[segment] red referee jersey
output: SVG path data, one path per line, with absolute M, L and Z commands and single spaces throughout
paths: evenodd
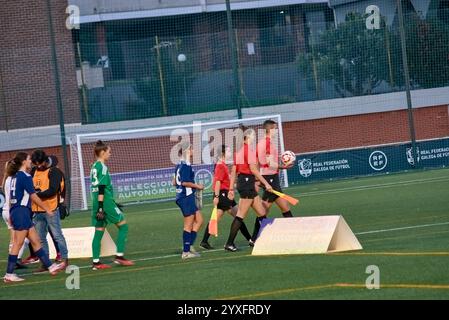
M 258 164 L 257 159 L 256 150 L 251 149 L 248 145 L 249 144 L 244 144 L 242 148 L 234 154 L 234 165 L 236 165 L 236 170 L 237 174 L 252 174 L 249 164 Z
M 213 182 L 212 187 L 213 185 L 213 191 L 215 191 L 215 186 L 217 181 L 221 182 L 220 190 L 229 190 L 230 186 L 230 176 L 228 167 L 225 163 L 220 161 L 216 164 L 214 172 Z
M 273 175 L 279 173 L 279 170 L 277 169 L 270 168 L 268 162 L 269 164 L 268 157 L 275 163 L 279 163 L 279 156 L 278 151 L 275 144 L 273 144 L 270 137 L 265 137 L 258 142 L 257 148 L 257 152 L 260 165 L 260 170 L 262 175 Z

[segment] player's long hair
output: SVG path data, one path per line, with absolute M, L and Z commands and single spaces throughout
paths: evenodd
M 190 142 L 181 142 L 183 143 L 179 143 L 178 148 L 179 146 L 178 155 L 178 156 L 182 158 L 183 160 L 185 157 L 185 152 L 191 148 L 191 146 Z
M 222 157 L 225 156 L 227 148 L 228 148 L 227 145 L 223 145 L 225 144 L 221 145 L 217 148 L 215 153 L 216 155 L 215 160 L 214 167 L 213 171 L 214 170 L 215 173 L 215 171 L 217 164 Z
M 23 162 L 28 158 L 28 153 L 24 152 L 18 152 L 12 160 L 8 161 L 5 165 L 5 171 L 4 176 L 2 181 L 2 185 L 3 187 L 5 182 L 8 177 L 13 176 L 19 171 L 22 166 Z
M 255 135 L 255 130 L 251 128 L 249 128 L 245 130 L 243 134 L 244 138 L 244 142 L 245 141 L 249 138 L 248 137 Z
M 5 185 L 6 179 L 12 175 L 12 167 L 13 165 L 12 160 L 10 160 L 5 163 L 4 172 L 4 174 L 1 185 L 0 185 L 4 191 L 5 188 Z
M 240 124 L 239 127 L 240 130 L 239 135 L 241 134 L 242 135 L 237 138 L 236 149 L 236 150 L 240 150 L 243 146 L 247 140 L 249 136 L 255 135 L 256 134 L 255 130 L 246 126 L 242 124 Z

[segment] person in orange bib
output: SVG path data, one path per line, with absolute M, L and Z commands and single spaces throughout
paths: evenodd
M 33 164 L 36 166 L 32 172 L 34 186 L 37 192 L 37 196 L 51 208 L 56 213 L 53 215 L 49 215 L 37 204 L 33 202 L 32 209 L 34 215 L 33 219 L 35 226 L 40 238 L 41 244 L 45 251 L 49 254 L 49 249 L 47 239 L 47 234 L 50 230 L 53 239 L 60 253 L 63 265 L 63 269 L 67 267 L 68 263 L 68 252 L 66 240 L 62 232 L 59 208 L 61 194 L 64 188 L 64 180 L 62 172 L 59 168 L 51 165 L 49 158 L 43 150 L 35 150 L 31 157 Z M 42 268 L 38 271 L 44 272 L 47 268 Z

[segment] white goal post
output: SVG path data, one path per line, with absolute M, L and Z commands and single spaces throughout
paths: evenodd
M 79 134 L 70 138 L 72 186 L 71 191 L 71 210 L 87 210 L 90 204 L 89 175 L 90 168 L 94 160 L 94 145 L 97 140 L 102 140 L 111 146 L 112 152 L 111 158 L 108 164 L 113 182 L 115 197 L 118 202 L 126 204 L 172 200 L 175 196 L 175 190 L 171 183 L 174 169 L 174 165 L 170 159 L 170 150 L 178 143 L 170 137 L 179 136 L 179 132 L 185 131 L 195 142 L 195 137 L 199 137 L 197 141 L 201 146 L 201 154 L 193 164 L 196 176 L 196 181 L 205 185 L 205 195 L 212 193 L 213 165 L 207 155 L 211 150 L 207 149 L 210 142 L 209 133 L 213 130 L 218 131 L 233 130 L 242 125 L 255 129 L 257 134 L 262 127 L 264 121 L 271 119 L 278 123 L 277 145 L 280 153 L 285 152 L 282 122 L 281 115 L 270 115 L 258 117 L 211 122 L 195 122 L 191 124 L 170 126 Z M 288 187 L 288 177 L 285 169 L 281 173 L 281 182 L 283 187 Z M 255 138 L 259 139 L 260 134 Z

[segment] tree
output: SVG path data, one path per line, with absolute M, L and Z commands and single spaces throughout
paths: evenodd
M 327 30 L 319 36 L 317 43 L 311 40 L 309 52 L 302 53 L 297 57 L 298 69 L 308 77 L 316 77 L 322 80 L 331 80 L 337 92 L 343 97 L 350 95 L 356 96 L 369 94 L 384 81 L 391 79 L 391 60 L 389 65 L 387 50 L 387 37 L 384 29 L 372 30 L 367 30 L 365 16 L 353 13 L 347 16 L 346 21 L 334 29 Z
M 409 18 L 406 25 L 407 45 L 407 51 L 409 59 L 409 67 L 412 80 L 424 88 L 431 88 L 449 85 L 449 27 L 440 20 L 436 18 L 431 18 L 427 20 L 422 20 L 418 18 Z

